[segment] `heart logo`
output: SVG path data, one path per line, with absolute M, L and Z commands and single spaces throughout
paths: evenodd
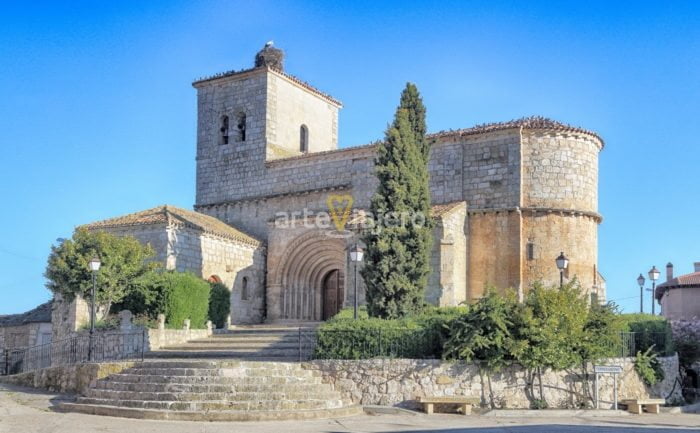
M 345 226 L 351 213 L 353 201 L 353 197 L 347 193 L 343 195 L 329 195 L 326 202 L 330 212 L 331 217 L 338 231 L 344 231 Z

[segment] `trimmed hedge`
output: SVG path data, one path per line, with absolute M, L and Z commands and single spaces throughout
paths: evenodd
M 223 328 L 230 313 L 231 301 L 230 297 L 231 293 L 224 283 L 211 283 L 211 291 L 209 299 L 209 319 L 214 323 L 217 328 Z
M 404 319 L 387 320 L 368 317 L 365 308 L 361 309 L 358 315 L 358 320 L 353 320 L 353 309 L 342 310 L 335 317 L 321 325 L 317 332 L 317 341 L 314 357 L 318 359 L 364 359 L 387 356 L 418 359 L 425 358 L 441 358 L 444 344 L 449 332 L 448 324 L 459 315 L 466 313 L 468 307 L 452 307 L 448 308 L 429 308 L 424 313 Z
M 190 319 L 192 328 L 204 328 L 208 319 L 210 284 L 206 281 L 190 273 L 183 273 L 171 271 L 164 272 L 151 272 L 136 280 L 133 288 L 123 301 L 112 309 L 117 311 L 128 309 L 136 316 L 153 320 L 157 318 L 157 314 L 165 314 L 168 328 L 180 329 L 185 319 Z
M 190 327 L 198 329 L 204 328 L 208 319 L 209 297 L 211 288 L 208 282 L 190 273 L 171 273 L 169 282 L 170 284 L 170 292 L 166 317 L 168 323 L 177 327 L 182 326 L 185 319 L 190 319 Z

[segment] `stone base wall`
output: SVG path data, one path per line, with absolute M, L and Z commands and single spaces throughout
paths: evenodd
M 47 368 L 31 372 L 8 376 L 0 377 L 0 383 L 44 389 L 54 392 L 83 394 L 88 388 L 98 380 L 120 372 L 125 369 L 133 366 L 134 362 L 117 362 L 113 363 L 96 363 Z
M 191 340 L 203 338 L 206 338 L 212 335 L 212 329 L 191 329 L 187 330 L 167 329 L 149 329 L 147 338 L 148 340 L 148 350 L 156 350 L 168 346 L 183 344 Z
M 386 405 L 417 408 L 416 397 L 421 396 L 470 396 L 482 398 L 482 406 L 489 407 L 493 404 L 496 408 L 529 408 L 533 398 L 527 386 L 534 378 L 520 366 L 512 366 L 492 374 L 481 373 L 475 363 L 449 362 L 438 360 L 399 360 L 315 361 L 304 364 L 305 368 L 320 372 L 325 383 L 331 384 L 348 400 L 355 404 L 370 405 Z M 678 375 L 678 358 L 674 356 L 661 359 L 666 376 L 664 381 L 652 387 L 645 386 L 634 369 L 632 359 L 613 359 L 605 361 L 603 365 L 621 365 L 624 371 L 618 378 L 618 398 L 662 397 L 672 400 L 680 397 L 680 389 L 673 386 Z M 585 385 L 583 375 L 578 371 L 548 372 L 543 373 L 544 395 L 551 408 L 579 408 L 584 404 L 591 405 L 594 387 L 593 375 L 589 374 L 589 383 Z M 602 375 L 600 382 L 601 409 L 611 408 L 613 399 L 613 378 L 609 375 Z M 534 398 L 539 398 L 536 381 Z

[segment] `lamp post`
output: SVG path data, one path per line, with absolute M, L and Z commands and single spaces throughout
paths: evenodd
M 652 306 L 652 315 L 655 315 L 655 283 L 658 279 L 660 275 L 660 273 L 658 269 L 654 266 L 649 270 L 648 274 L 649 278 L 652 282 L 651 296 Z
M 568 267 L 569 261 L 567 257 L 565 257 L 563 252 L 561 252 L 559 256 L 556 259 L 556 265 L 559 270 L 560 274 L 560 291 L 563 287 L 563 278 L 564 272 Z
M 92 282 L 91 297 L 90 320 L 89 342 L 88 355 L 88 361 L 92 361 L 94 352 L 94 341 L 95 317 L 96 313 L 95 309 L 96 285 L 96 275 L 100 268 L 101 264 L 100 258 L 96 255 L 89 261 L 89 267 L 92 272 Z
M 643 313 L 643 294 L 644 290 L 643 285 L 644 287 L 645 280 L 644 276 L 640 273 L 638 279 L 637 277 L 637 282 L 640 288 L 640 313 Z
M 357 283 L 358 275 L 358 263 L 362 262 L 364 253 L 362 248 L 355 244 L 350 251 L 350 258 L 354 265 L 354 319 L 357 320 L 358 318 L 358 287 Z

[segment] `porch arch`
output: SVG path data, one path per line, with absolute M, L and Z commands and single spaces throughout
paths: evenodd
M 338 270 L 343 277 L 346 273 L 346 247 L 344 239 L 330 237 L 323 232 L 312 232 L 301 235 L 288 244 L 279 262 L 279 266 L 271 279 L 272 286 L 278 289 L 278 300 L 280 319 L 293 320 L 322 320 L 323 312 L 323 281 L 325 276 L 334 270 Z

